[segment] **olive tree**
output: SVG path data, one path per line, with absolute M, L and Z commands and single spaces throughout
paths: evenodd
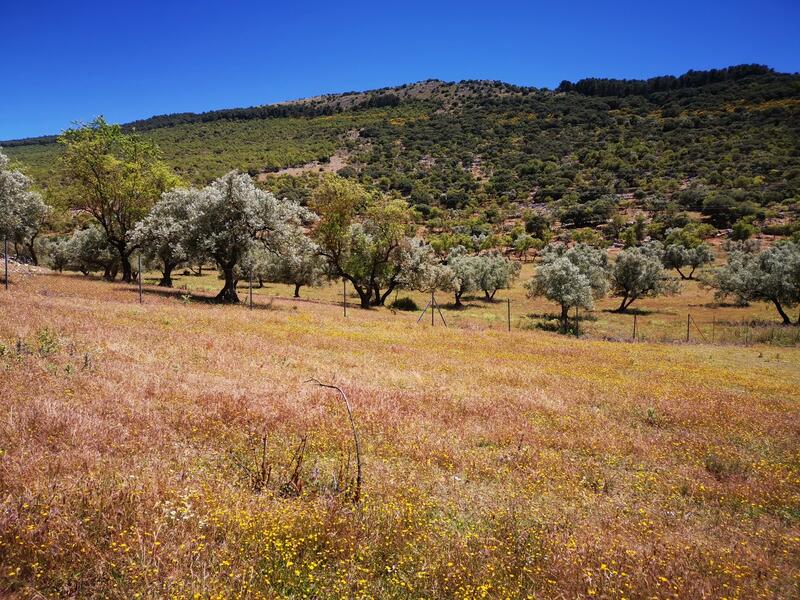
M 60 273 L 69 267 L 71 257 L 70 255 L 69 240 L 65 238 L 59 238 L 48 241 L 46 245 L 46 259 L 50 268 Z
M 709 245 L 705 243 L 701 243 L 693 247 L 686 246 L 682 244 L 669 244 L 664 250 L 662 260 L 665 267 L 669 269 L 675 269 L 683 280 L 688 280 L 692 279 L 696 269 L 714 261 L 715 256 Z M 685 269 L 690 269 L 688 274 L 684 273 Z
M 34 264 L 38 264 L 38 257 L 36 249 L 36 241 L 51 210 L 39 194 L 31 189 L 32 183 L 30 179 L 21 172 L 9 168 L 10 159 L 0 150 L 0 236 L 13 243 L 19 252 L 18 247 L 22 246 Z
M 487 300 L 492 300 L 499 289 L 508 289 L 519 274 L 521 266 L 518 262 L 507 258 L 498 251 L 492 251 L 490 253 L 478 256 L 476 263 L 477 268 L 476 279 L 477 288 L 483 291 Z
M 401 286 L 407 289 L 417 290 L 423 292 L 452 291 L 453 275 L 451 270 L 439 259 L 433 246 L 425 242 L 420 238 L 413 238 L 402 248 Z
M 51 243 L 48 248 L 48 255 L 51 267 L 56 270 L 61 271 L 65 269 L 76 270 L 86 275 L 99 270 L 103 270 L 103 277 L 107 279 L 114 279 L 119 269 L 119 256 L 115 248 L 110 245 L 104 231 L 95 225 L 81 229 L 75 230 L 69 238 L 62 238 Z
M 311 218 L 310 212 L 295 202 L 277 199 L 274 195 L 256 187 L 249 175 L 232 171 L 201 190 L 193 189 L 186 192 L 192 196 L 186 242 L 189 254 L 207 256 L 214 260 L 224 280 L 223 289 L 215 296 L 218 302 L 239 303 L 239 298 L 236 289 L 238 279 L 237 268 L 254 246 L 261 245 L 272 250 L 280 247 L 285 240 L 303 221 Z
M 319 249 L 315 242 L 298 230 L 292 235 L 288 237 L 287 241 L 274 251 L 266 252 L 263 269 L 264 273 L 264 278 L 270 281 L 294 286 L 294 297 L 299 299 L 301 287 L 322 285 L 327 276 L 325 260 L 319 255 Z
M 560 321 L 563 332 L 567 330 L 570 309 L 574 307 L 592 309 L 594 300 L 605 295 L 608 289 L 607 254 L 603 251 L 587 245 L 580 244 L 568 249 L 561 244 L 548 245 L 540 256 L 540 261 L 535 274 L 525 285 L 528 297 L 543 296 L 549 300 L 557 303 L 561 306 Z
M 155 144 L 134 134 L 125 134 L 118 125 L 109 125 L 101 117 L 89 124 L 65 131 L 59 138 L 64 150 L 61 159 L 61 167 L 73 208 L 89 214 L 103 230 L 110 244 L 119 254 L 123 281 L 130 282 L 133 276 L 130 257 L 137 247 L 132 238 L 134 227 L 147 213 L 164 192 L 177 184 L 178 179 L 161 159 L 161 154 Z
M 717 290 L 717 298 L 732 296 L 739 302 L 743 304 L 756 300 L 771 302 L 775 307 L 785 325 L 791 324 L 791 320 L 786 310 L 800 303 L 800 244 L 786 241 L 775 245 L 764 251 L 755 253 L 736 250 L 730 253 L 727 264 L 716 271 L 712 284 Z M 796 323 L 800 324 L 800 316 Z
M 446 262 L 447 267 L 450 273 L 450 284 L 448 290 L 454 292 L 455 305 L 458 307 L 464 306 L 461 300 L 464 294 L 475 291 L 480 288 L 478 287 L 479 271 L 479 257 L 469 254 L 464 246 L 458 245 L 450 250 L 447 257 Z
M 615 312 L 623 312 L 635 301 L 643 297 L 651 297 L 673 293 L 677 291 L 677 283 L 665 273 L 664 266 L 661 260 L 662 249 L 660 243 L 653 242 L 643 247 L 626 249 L 619 254 L 610 272 L 610 281 L 612 294 L 622 298 L 621 303 Z
M 188 189 L 176 189 L 163 194 L 144 219 L 137 224 L 131 238 L 133 244 L 140 247 L 143 257 L 150 263 L 157 264 L 162 274 L 158 286 L 172 287 L 172 271 L 182 263 L 190 259 L 188 244 L 190 225 L 190 218 L 194 209 L 193 203 L 197 200 L 197 194 Z

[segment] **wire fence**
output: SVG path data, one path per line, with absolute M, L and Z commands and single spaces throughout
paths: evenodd
M 517 319 L 515 326 L 522 329 L 541 329 L 579 335 L 585 338 L 624 342 L 674 343 L 687 343 L 717 345 L 755 345 L 800 346 L 800 326 L 783 324 L 755 319 L 735 320 L 704 316 L 698 317 L 691 313 L 668 315 L 660 314 L 654 317 L 638 314 L 615 314 L 611 316 L 601 312 L 586 313 L 576 321 L 573 316 L 565 331 L 555 323 L 556 316 L 524 315 Z
M 433 317 L 435 308 L 439 319 L 435 319 L 427 326 L 450 325 L 472 328 L 483 325 L 491 329 L 501 329 L 510 332 L 536 329 L 567 334 L 586 339 L 599 339 L 619 342 L 684 343 L 749 346 L 753 345 L 800 346 L 800 325 L 785 325 L 762 319 L 735 320 L 710 314 L 711 308 L 704 309 L 699 316 L 690 312 L 679 314 L 633 312 L 629 314 L 606 311 L 571 311 L 565 327 L 558 314 L 531 314 L 508 298 L 494 302 L 495 309 L 481 317 L 466 315 L 460 316 L 458 311 L 448 312 L 447 321 L 437 299 L 432 295 L 428 304 L 414 321 L 422 327 L 429 322 L 421 317 L 429 310 Z M 155 292 L 151 285 L 144 286 L 140 269 L 132 284 L 126 287 L 135 294 L 139 303 L 143 303 L 146 296 L 156 292 L 158 296 L 174 295 L 178 299 L 210 299 L 195 294 L 186 288 L 174 288 L 166 292 L 162 290 Z M 303 300 L 303 304 L 339 305 L 345 318 L 354 313 L 348 310 L 348 286 L 343 284 L 339 299 L 321 300 Z M 264 305 L 254 299 L 252 279 L 248 278 L 244 305 L 251 309 L 256 305 Z M 259 294 L 260 301 L 266 299 L 270 306 L 274 300 L 299 301 L 295 298 Z

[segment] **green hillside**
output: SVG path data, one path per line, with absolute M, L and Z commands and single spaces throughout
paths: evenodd
M 169 164 L 189 183 L 203 184 L 233 168 L 260 175 L 267 186 L 304 195 L 303 180 L 281 178 L 280 168 L 297 167 L 292 174 L 330 170 L 404 197 L 427 219 L 482 212 L 489 222 L 497 222 L 532 205 L 556 202 L 561 207 L 578 206 L 575 225 L 590 225 L 608 218 L 608 205 L 635 197 L 654 210 L 673 199 L 689 210 L 705 207 L 708 214 L 732 213 L 715 224 L 722 227 L 741 214 L 795 221 L 800 187 L 800 77 L 753 65 L 638 81 L 593 79 L 563 83 L 556 91 L 483 81 L 448 82 L 428 81 L 395 88 L 322 97 L 266 107 L 159 116 L 128 125 L 157 142 Z M 44 188 L 56 189 L 58 145 L 53 137 L 2 143 L 5 148 Z

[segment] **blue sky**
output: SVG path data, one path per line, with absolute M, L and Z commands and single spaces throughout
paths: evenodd
M 427 79 L 498 79 L 517 84 L 554 88 L 561 80 L 592 76 L 636 78 L 745 63 L 764 63 L 781 71 L 800 72 L 800 0 L 629 2 L 593 2 L 429 1 L 361 2 L 182 1 L 94 2 L 83 1 L 19 2 L 0 0 L 0 58 L 4 67 L 0 97 L 0 140 L 58 132 L 77 120 L 88 120 L 99 114 L 116 123 L 165 113 L 256 105 L 324 93 L 367 89 Z

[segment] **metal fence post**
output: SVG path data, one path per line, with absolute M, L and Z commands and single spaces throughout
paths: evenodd
M 347 315 L 347 310 L 346 289 L 346 279 L 343 279 L 343 309 L 344 317 L 348 316 Z
M 633 316 L 633 341 L 636 341 L 637 331 L 637 316 L 635 313 Z
M 509 333 L 511 330 L 511 308 L 510 299 L 507 299 L 507 311 L 508 329 Z
M 140 304 L 143 303 L 142 280 L 142 274 L 141 253 L 138 256 L 137 269 L 138 267 L 138 282 L 139 300 Z
M 687 319 L 686 338 L 686 342 L 689 342 L 690 338 L 690 321 L 691 317 L 690 314 L 687 314 Z

